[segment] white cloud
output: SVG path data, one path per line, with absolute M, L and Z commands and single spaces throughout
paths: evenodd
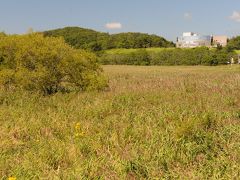
M 188 20 L 192 20 L 192 14 L 188 12 L 187 12 L 185 13 L 184 14 L 184 19 Z
M 240 12 L 236 11 L 234 11 L 230 17 L 230 19 L 231 19 L 237 22 L 240 22 Z
M 118 22 L 114 22 L 110 23 L 108 23 L 104 26 L 108 29 L 121 29 L 122 28 L 122 24 Z

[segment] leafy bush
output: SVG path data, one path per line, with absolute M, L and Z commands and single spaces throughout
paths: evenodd
M 94 54 L 79 50 L 76 50 L 66 44 L 62 38 L 44 37 L 40 34 L 30 34 L 26 35 L 14 35 L 10 36 L 2 35 L 0 37 L 0 86 L 7 88 L 18 88 L 31 91 L 39 91 L 45 94 L 51 94 L 60 91 L 85 90 L 102 89 L 106 84 L 106 80 L 102 74 L 102 70 L 96 62 L 96 58 Z
M 236 36 L 238 37 L 235 37 L 229 40 L 227 47 L 227 48 L 229 51 L 236 50 L 240 50 L 240 36 Z

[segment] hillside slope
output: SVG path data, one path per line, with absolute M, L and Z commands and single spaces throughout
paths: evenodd
M 120 48 L 139 48 L 160 47 L 174 47 L 174 43 L 168 41 L 162 37 L 155 35 L 151 35 L 143 33 L 128 32 L 128 33 L 111 34 L 99 32 L 89 29 L 87 29 L 79 27 L 64 27 L 66 28 L 51 30 L 43 32 L 45 36 L 63 37 L 67 43 L 75 47 L 76 48 L 86 49 L 96 51 L 109 49 Z

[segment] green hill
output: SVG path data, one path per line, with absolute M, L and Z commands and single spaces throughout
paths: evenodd
M 111 49 L 119 48 L 134 49 L 139 48 L 162 47 L 174 47 L 174 43 L 168 41 L 162 37 L 155 35 L 151 35 L 143 33 L 128 32 L 128 33 L 111 34 L 94 31 L 94 30 L 77 27 L 64 27 L 66 28 L 51 30 L 43 32 L 45 36 L 62 37 L 64 38 L 67 43 L 75 47 L 75 48 L 92 50 L 95 51 Z

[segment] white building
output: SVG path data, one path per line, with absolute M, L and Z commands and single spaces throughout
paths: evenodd
M 177 47 L 182 48 L 192 48 L 204 46 L 209 47 L 211 47 L 212 39 L 213 38 L 209 35 L 205 36 L 199 35 L 195 33 L 191 32 L 184 32 L 183 35 L 177 38 Z

